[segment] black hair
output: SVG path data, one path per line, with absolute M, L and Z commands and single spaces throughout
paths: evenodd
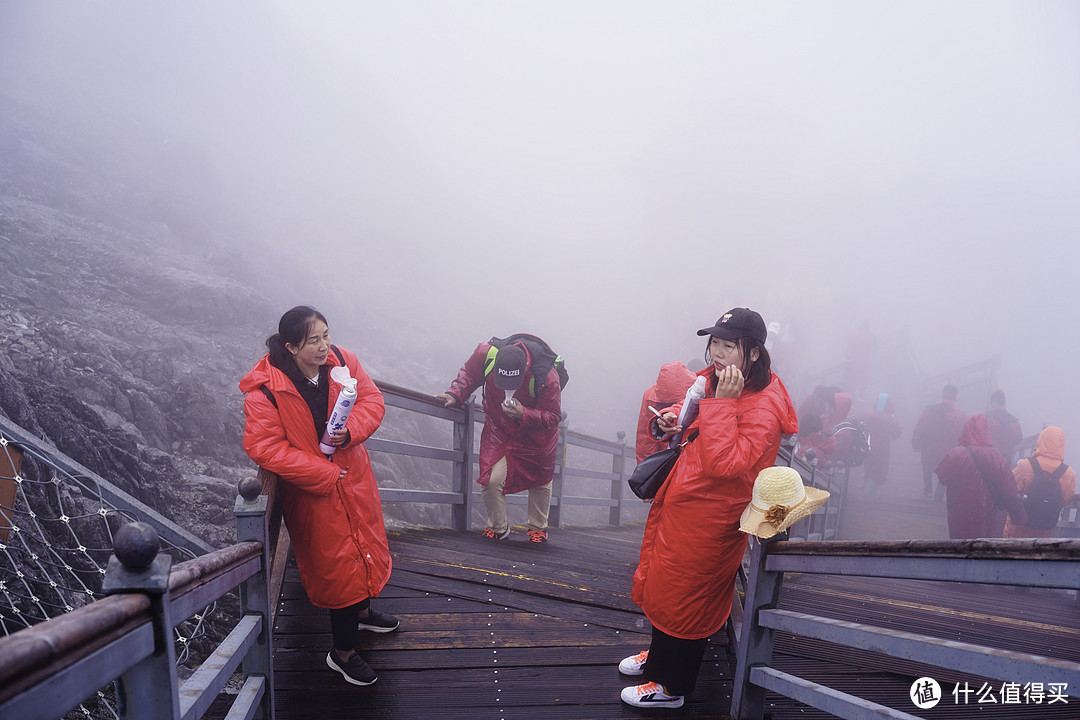
M 951 384 L 949 384 L 943 387 L 942 399 L 949 402 L 954 402 L 957 398 L 958 394 L 958 390 L 956 386 Z
M 767 350 L 763 344 L 748 336 L 743 336 L 733 341 L 738 346 L 745 361 L 750 363 L 749 367 L 744 373 L 744 387 L 752 392 L 759 392 L 769 385 L 772 376 L 771 367 L 771 359 Z M 706 365 L 712 365 L 712 359 L 710 351 L 712 336 L 706 341 L 705 356 Z M 750 362 L 753 348 L 758 350 L 758 360 Z
M 1006 406 L 1006 397 L 1002 389 L 997 389 L 992 392 L 990 399 L 991 403 L 1002 406 Z
M 302 346 L 315 322 L 320 321 L 328 325 L 325 316 L 313 307 L 303 305 L 294 307 L 283 314 L 279 321 L 278 332 L 267 338 L 266 345 L 268 349 L 270 363 L 295 381 L 301 374 L 291 353 L 286 349 L 286 344 L 298 347 Z

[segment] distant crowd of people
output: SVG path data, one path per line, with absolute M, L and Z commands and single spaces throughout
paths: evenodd
M 620 672 L 646 681 L 622 689 L 621 700 L 636 707 L 675 708 L 693 691 L 708 640 L 729 618 L 735 578 L 750 536 L 773 537 L 822 506 L 829 493 L 805 486 L 796 470 L 774 466 L 783 436 L 798 435 L 797 454 L 813 460 L 863 466 L 871 491 L 887 481 L 892 442 L 901 436 L 892 397 L 884 392 L 856 416 L 851 393 L 839 387 L 816 387 L 797 409 L 773 367 L 769 349 L 781 347 L 758 312 L 735 307 L 696 334 L 705 338 L 704 363 L 667 362 L 643 396 L 636 448 L 639 463 L 660 453 L 672 456 L 650 506 L 631 594 L 652 625 L 650 648 L 619 662 Z M 352 685 L 371 685 L 378 676 L 357 651 L 361 632 L 394 632 L 400 620 L 372 605 L 390 578 L 392 566 L 377 486 L 364 443 L 383 422 L 384 399 L 353 353 L 330 343 L 328 320 L 313 307 L 299 306 L 285 313 L 267 344 L 267 352 L 239 383 L 245 395 L 244 449 L 256 463 L 281 477 L 282 508 L 303 585 L 313 605 L 328 609 L 332 644 L 324 662 Z M 1064 463 L 1064 433 L 1059 427 L 1044 428 L 1034 452 L 1011 467 L 1008 459 L 1021 439 L 1019 422 L 1006 410 L 1004 392 L 994 392 L 988 412 L 968 417 L 956 407 L 956 387 L 946 386 L 940 402 L 926 408 L 912 432 L 912 448 L 921 454 L 925 497 L 946 496 L 951 537 L 1049 537 L 1063 505 L 1075 498 L 1075 472 Z M 480 389 L 485 420 L 480 442 L 478 481 L 488 521 L 481 535 L 493 543 L 511 536 L 505 494 L 528 492 L 527 545 L 542 548 L 548 541 L 548 520 L 561 414 L 561 394 L 568 377 L 563 359 L 536 335 L 517 334 L 478 343 L 446 390 L 433 397 L 446 407 L 465 406 Z M 860 328 L 849 347 L 849 381 L 860 399 L 865 396 L 875 344 L 867 328 Z

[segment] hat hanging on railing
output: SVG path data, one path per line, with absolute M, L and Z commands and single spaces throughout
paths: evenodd
M 791 467 L 773 466 L 762 469 L 755 480 L 750 504 L 745 509 L 740 520 L 740 530 L 761 538 L 769 538 L 788 529 L 799 520 L 809 515 L 822 506 L 830 496 L 829 492 L 817 488 L 804 486 L 799 472 Z

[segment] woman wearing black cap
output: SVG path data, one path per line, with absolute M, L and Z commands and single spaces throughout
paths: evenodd
M 768 333 L 760 314 L 747 308 L 735 308 L 697 334 L 710 336 L 706 349 L 707 368 L 697 374 L 707 379 L 707 391 L 683 437 L 688 438 L 697 430 L 651 505 L 633 584 L 632 599 L 642 608 L 653 627 L 650 649 L 620 662 L 621 673 L 642 676 L 646 683 L 622 689 L 622 701 L 640 707 L 681 707 L 684 696 L 693 690 L 708 638 L 723 627 L 730 612 L 735 575 L 746 548 L 747 535 L 739 531 L 740 515 L 751 499 L 753 483 L 759 471 L 774 464 L 782 436 L 798 432 L 796 411 L 781 380 L 771 371 L 769 355 L 764 345 Z M 680 407 L 667 408 L 657 426 L 668 434 L 683 430 L 675 424 Z

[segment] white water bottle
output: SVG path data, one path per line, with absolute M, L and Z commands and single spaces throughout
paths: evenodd
M 344 387 L 339 394 L 319 446 L 321 451 L 327 455 L 333 454 L 337 448 L 330 444 L 330 433 L 344 429 L 357 397 L 356 380 L 350 377 L 343 382 Z
M 697 415 L 699 401 L 705 397 L 707 381 L 704 376 L 698 376 L 693 383 L 688 389 L 682 405 L 680 413 L 676 424 L 684 428 L 683 433 L 688 425 L 693 422 Z M 682 432 L 681 434 L 672 440 L 672 447 L 681 441 Z

